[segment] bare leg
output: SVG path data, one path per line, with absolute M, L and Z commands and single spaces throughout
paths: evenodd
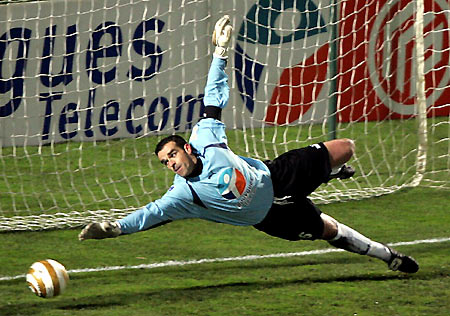
M 324 144 L 328 151 L 331 170 L 330 179 L 336 178 L 345 179 L 352 177 L 356 171 L 351 167 L 344 164 L 353 156 L 355 149 L 355 143 L 350 139 L 344 138 L 325 142 Z
M 330 162 L 331 168 L 339 167 L 346 163 L 353 156 L 355 149 L 355 145 L 352 139 L 342 138 L 344 139 L 338 139 L 325 142 L 324 143 L 329 152 Z

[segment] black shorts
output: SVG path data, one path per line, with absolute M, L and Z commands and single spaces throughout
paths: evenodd
M 263 221 L 258 224 L 254 225 L 255 228 L 273 236 L 293 241 L 303 239 L 313 240 L 321 237 L 323 233 L 323 222 L 320 217 L 321 211 L 307 196 L 315 190 L 322 184 L 328 182 L 329 177 L 331 170 L 328 151 L 322 142 L 303 148 L 292 150 L 285 153 L 271 161 L 264 161 L 270 170 L 274 191 L 274 203 Z

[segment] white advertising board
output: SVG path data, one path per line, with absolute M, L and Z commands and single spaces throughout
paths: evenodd
M 326 54 L 328 37 L 324 23 L 328 18 L 313 8 L 288 8 L 272 20 L 268 20 L 270 8 L 259 12 L 259 19 L 263 19 L 263 28 L 248 28 L 255 25 L 255 1 L 237 1 L 215 7 L 208 2 L 194 1 L 188 4 L 184 1 L 126 1 L 54 0 L 3 5 L 0 35 L 1 78 L 0 101 L 0 138 L 2 146 L 43 144 L 70 140 L 86 141 L 133 137 L 155 133 L 171 133 L 188 129 L 197 121 L 202 110 L 203 90 L 211 57 L 210 37 L 215 20 L 226 12 L 232 16 L 235 32 L 231 46 L 228 71 L 232 88 L 229 107 L 224 111 L 223 119 L 228 126 L 234 128 L 245 125 L 260 126 L 265 119 L 268 103 L 277 101 L 273 95 L 283 71 L 306 60 L 322 47 Z M 326 109 L 327 88 L 317 90 L 309 103 L 315 102 L 314 111 L 302 113 L 301 120 L 308 121 L 313 116 L 319 118 L 323 116 L 320 99 Z M 270 27 L 293 28 L 294 32 L 279 34 Z M 265 39 L 257 38 L 267 31 L 273 32 Z M 327 66 L 320 86 L 325 86 Z M 312 11 L 298 15 L 299 9 Z M 293 50 L 293 44 L 306 48 Z

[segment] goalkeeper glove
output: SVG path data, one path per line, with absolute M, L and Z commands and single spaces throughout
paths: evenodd
M 214 56 L 221 58 L 227 58 L 226 53 L 227 55 L 227 51 L 228 45 L 230 40 L 233 27 L 229 25 L 230 21 L 230 17 L 227 15 L 225 15 L 216 22 L 214 31 L 212 37 L 212 42 L 216 47 L 214 52 Z
M 82 230 L 78 236 L 79 240 L 82 241 L 88 239 L 96 239 L 113 238 L 119 236 L 121 233 L 121 229 L 117 223 L 105 222 L 99 223 L 90 223 Z

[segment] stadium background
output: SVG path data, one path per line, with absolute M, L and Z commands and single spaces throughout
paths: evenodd
M 422 270 L 414 277 L 395 274 L 376 261 L 346 253 L 329 253 L 327 243 L 289 243 L 269 238 L 253 230 L 196 221 L 179 222 L 145 233 L 107 241 L 79 243 L 76 238 L 81 221 L 71 224 L 78 229 L 1 233 L 0 292 L 0 315 L 232 315 L 386 315 L 448 315 L 449 307 L 449 224 L 448 192 L 449 184 L 449 1 L 425 1 L 425 76 L 428 124 L 428 162 L 424 180 L 415 189 L 407 186 L 415 170 L 417 131 L 415 112 L 415 60 L 413 26 L 416 1 L 339 1 L 335 7 L 332 1 L 69 1 L 3 2 L 1 6 L 0 51 L 0 142 L 1 146 L 0 209 L 3 222 L 14 216 L 58 213 L 56 223 L 75 211 L 120 208 L 128 210 L 159 196 L 170 186 L 171 176 L 162 171 L 150 153 L 161 133 L 188 132 L 202 112 L 202 94 L 211 53 L 210 36 L 214 21 L 224 14 L 231 14 L 235 28 L 228 69 L 233 96 L 223 118 L 229 128 L 230 146 L 239 153 L 265 159 L 283 150 L 329 138 L 328 122 L 336 116 L 338 136 L 357 138 L 358 150 L 355 162 L 359 174 L 354 182 L 339 184 L 338 193 L 326 186 L 319 200 L 331 197 L 332 202 L 397 192 L 389 195 L 356 201 L 323 205 L 324 211 L 380 241 L 392 243 L 420 260 Z M 23 276 L 31 262 L 49 257 L 63 262 L 71 273 L 72 281 L 66 294 L 50 302 L 34 297 L 26 287 Z M 41 227 L 19 221 L 14 224 L 20 230 Z M 330 57 L 331 45 L 338 43 L 336 64 Z M 337 11 L 337 42 L 330 31 Z M 109 219 L 114 210 L 100 214 Z M 335 98 L 336 112 L 329 105 Z M 37 220 L 45 226 L 46 216 Z M 196 259 L 200 264 L 184 264 Z

